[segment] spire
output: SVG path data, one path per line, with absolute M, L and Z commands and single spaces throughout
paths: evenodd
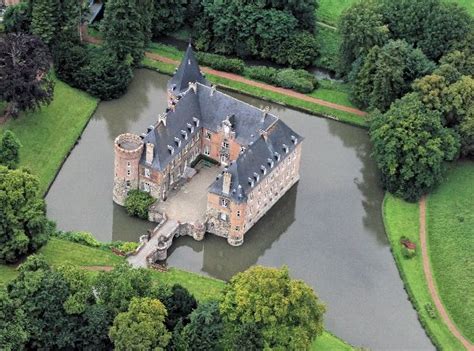
M 201 72 L 196 58 L 195 57 L 192 47 L 191 38 L 189 44 L 186 51 L 184 56 L 176 72 L 173 76 L 168 83 L 168 87 L 169 91 L 175 95 L 189 88 L 189 83 L 198 82 L 205 85 L 210 86 L 210 85 L 204 77 Z

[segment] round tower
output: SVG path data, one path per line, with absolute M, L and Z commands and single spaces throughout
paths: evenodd
M 139 162 L 144 148 L 144 144 L 141 138 L 134 134 L 127 133 L 119 135 L 115 140 L 114 145 L 115 160 L 114 165 L 114 177 L 113 200 L 116 203 L 123 206 L 129 190 L 134 189 L 138 189 L 139 179 Z

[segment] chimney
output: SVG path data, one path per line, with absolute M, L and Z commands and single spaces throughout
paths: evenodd
M 154 144 L 150 143 L 147 143 L 146 146 L 146 163 L 151 165 L 153 161 L 154 155 Z
M 230 190 L 232 175 L 226 170 L 225 169 L 223 176 L 223 181 L 222 192 L 227 195 L 229 194 Z
M 269 106 L 265 106 L 262 110 L 262 121 L 264 121 L 266 117 L 270 110 L 270 107 Z

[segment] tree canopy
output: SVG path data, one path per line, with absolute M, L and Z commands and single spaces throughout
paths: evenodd
M 115 350 L 132 351 L 162 350 L 168 345 L 171 335 L 166 329 L 164 322 L 167 313 L 165 307 L 159 300 L 150 298 L 137 298 L 133 297 L 131 301 L 128 310 L 117 315 L 110 330 L 109 335 L 114 344 Z
M 307 349 L 311 343 L 323 330 L 323 315 L 325 311 L 325 307 L 320 301 L 312 289 L 302 281 L 291 279 L 287 268 L 276 269 L 256 266 L 234 276 L 225 288 L 220 307 L 222 317 L 227 327 L 225 331 L 229 334 L 234 334 L 246 324 L 252 324 L 256 327 L 255 331 L 261 335 L 265 348 Z M 227 335 L 227 339 L 236 339 L 231 335 Z
M 19 150 L 21 146 L 20 142 L 14 133 L 10 130 L 6 130 L 0 138 L 0 164 L 12 169 L 16 168 L 19 162 Z
M 376 113 L 371 123 L 370 134 L 373 145 L 373 154 L 376 162 L 382 174 L 382 181 L 385 188 L 392 193 L 409 201 L 415 201 L 428 192 L 441 181 L 445 171 L 445 161 L 453 160 L 459 152 L 459 139 L 456 133 L 442 125 L 440 112 L 427 110 L 416 93 L 411 93 L 396 101 L 385 114 Z
M 0 65 L 0 100 L 7 101 L 10 105 L 7 112 L 13 116 L 17 116 L 19 111 L 38 109 L 42 104 L 48 104 L 52 101 L 54 88 L 54 82 L 48 75 L 51 65 L 51 57 L 48 48 L 36 37 L 21 33 L 12 33 L 0 37 L 0 57 L 2 57 L 2 65 Z

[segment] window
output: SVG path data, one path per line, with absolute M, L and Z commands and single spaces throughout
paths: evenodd
M 199 125 L 199 119 L 198 119 L 195 117 L 193 117 L 193 121 L 195 126 L 198 127 Z
M 226 221 L 227 220 L 227 216 L 226 213 L 221 212 L 220 214 L 220 218 L 222 221 Z
M 145 177 L 150 177 L 150 169 L 146 168 L 145 169 L 145 173 L 144 171 Z
M 129 187 L 130 189 L 131 183 L 128 179 L 126 182 L 126 188 L 128 191 Z
M 229 144 L 227 140 L 224 140 L 222 144 L 222 147 L 226 149 L 230 148 L 229 147 Z
M 131 175 L 131 171 L 129 168 L 127 171 L 127 176 L 130 176 Z
M 210 154 L 209 147 L 207 144 L 204 148 L 204 154 L 207 156 L 211 155 Z
M 240 226 L 235 226 L 235 231 L 240 231 Z
M 229 205 L 229 200 L 225 198 L 221 198 L 220 201 L 220 203 L 222 207 L 226 207 L 226 209 Z
M 239 209 L 236 213 L 237 217 L 240 217 L 241 215 L 241 213 Z
M 144 191 L 149 193 L 150 191 L 150 187 L 149 183 L 145 183 L 143 184 L 144 188 L 143 189 Z
M 207 140 L 211 140 L 211 136 L 212 136 L 210 132 L 206 132 L 206 138 Z
M 131 163 L 129 160 L 127 163 L 127 167 L 131 168 L 129 167 L 131 167 Z

